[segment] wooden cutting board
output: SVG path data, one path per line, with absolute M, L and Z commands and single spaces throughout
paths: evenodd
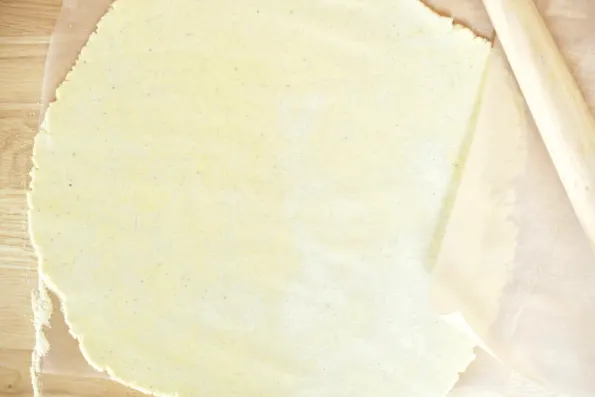
M 57 0 L 0 0 L 0 395 L 30 395 L 28 369 L 30 352 L 33 342 L 30 295 L 36 284 L 35 257 L 27 236 L 25 191 L 28 185 L 32 142 L 38 119 L 44 57 L 50 38 L 51 28 L 60 9 Z M 552 0 L 538 2 L 541 9 L 547 14 L 549 25 L 573 67 L 578 79 L 589 98 L 595 98 L 595 54 L 589 53 L 589 43 L 595 43 L 595 6 L 588 0 Z M 124 395 L 134 393 L 103 379 L 85 364 L 61 317 L 57 315 L 52 318 L 53 329 L 48 334 L 52 348 L 46 364 L 46 395 L 68 395 L 77 387 L 83 387 L 86 395 Z M 108 1 L 64 0 L 64 8 L 59 20 L 58 35 L 50 51 L 52 66 L 48 79 L 46 99 L 51 97 L 52 88 L 60 82 Z M 497 53 L 490 62 L 496 65 L 489 84 L 489 95 L 484 100 L 483 118 L 474 133 L 482 145 L 475 145 L 469 154 L 469 161 L 488 154 L 491 140 L 498 132 L 511 126 L 489 117 L 488 107 L 499 107 L 502 101 L 514 100 L 514 108 L 527 118 L 523 104 L 516 94 L 516 87 L 507 70 L 501 54 Z M 427 0 L 428 4 L 445 15 L 454 14 L 459 21 L 488 38 L 493 34 L 479 0 Z M 527 395 L 515 374 L 508 371 L 494 370 L 490 378 L 494 390 L 502 396 L 518 396 Z M 461 396 L 473 390 L 474 379 L 481 378 L 481 370 L 496 365 L 488 357 L 483 356 L 470 371 L 456 395 Z M 466 187 L 468 200 L 478 194 L 473 188 L 477 181 L 467 176 L 466 172 L 462 174 L 461 187 Z M 554 212 L 565 206 L 560 195 L 548 208 Z M 534 133 L 530 119 L 519 127 L 530 136 Z M 500 261 L 486 261 L 496 269 L 494 274 L 499 274 Z M 541 152 L 538 172 L 548 162 Z M 474 178 L 485 177 L 483 164 Z M 565 209 L 564 219 L 573 219 Z M 454 296 L 453 307 L 461 305 Z M 462 224 L 454 219 L 449 225 Z M 461 206 L 462 198 L 453 204 Z M 474 259 L 486 260 L 479 254 Z M 436 270 L 450 269 L 444 265 Z

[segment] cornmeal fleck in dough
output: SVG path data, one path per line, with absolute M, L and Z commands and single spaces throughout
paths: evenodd
M 89 361 L 126 384 L 152 393 L 185 397 L 443 397 L 472 358 L 472 342 L 432 313 L 427 298 L 428 277 L 424 264 L 475 101 L 489 46 L 413 0 L 119 0 L 104 18 L 57 94 L 35 143 L 30 223 L 44 279 L 62 299 L 68 322 Z

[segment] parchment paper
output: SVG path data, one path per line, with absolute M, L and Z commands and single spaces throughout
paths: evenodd
M 434 300 L 444 313 L 460 309 L 468 322 L 500 359 L 512 368 L 533 379 L 553 392 L 581 396 L 595 394 L 595 349 L 592 339 L 595 329 L 595 258 L 580 227 L 507 64 L 502 51 L 497 44 L 492 55 L 474 138 L 434 271 Z M 591 50 L 595 41 L 595 2 L 551 0 L 537 2 L 593 109 L 595 102 L 595 55 Z
M 433 293 L 437 307 L 445 314 L 460 311 L 502 363 L 478 349 L 476 359 L 450 396 L 492 396 L 557 395 L 561 393 L 580 395 L 595 393 L 595 379 L 590 379 L 595 360 L 595 350 L 590 340 L 595 323 L 595 309 L 591 309 L 595 287 L 595 260 L 579 227 L 500 49 L 496 46 L 491 57 L 476 122 L 470 132 L 469 149 L 463 156 L 461 177 L 456 197 L 444 210 L 451 211 L 450 221 L 437 234 L 440 243 L 429 257 L 437 257 L 434 273 Z M 547 15 L 549 25 L 566 53 L 586 94 L 595 106 L 595 73 L 595 53 L 589 53 L 589 43 L 595 43 L 595 5 L 588 0 L 552 0 L 537 2 Z M 42 106 L 53 100 L 55 89 L 64 78 L 99 19 L 108 8 L 112 0 L 63 0 L 63 9 L 51 41 L 45 75 Z M 105 376 L 87 366 L 70 335 L 59 310 L 55 310 L 46 334 L 51 349 L 42 361 L 42 371 L 87 376 Z M 479 0 L 427 0 L 428 4 L 444 15 L 451 15 L 486 38 L 494 34 Z M 54 298 L 55 308 L 60 306 Z

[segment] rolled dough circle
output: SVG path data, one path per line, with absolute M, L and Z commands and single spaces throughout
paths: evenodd
M 72 333 L 79 339 L 86 358 L 124 383 L 157 394 L 215 397 L 281 397 L 444 396 L 472 358 L 472 341 L 434 315 L 427 300 L 427 253 L 438 223 L 472 111 L 489 45 L 411 0 L 307 0 L 198 1 L 194 0 L 119 0 L 101 22 L 50 107 L 35 146 L 30 221 L 44 280 L 60 296 Z

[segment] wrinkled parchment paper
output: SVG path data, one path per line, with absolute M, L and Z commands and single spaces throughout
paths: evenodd
M 445 210 L 452 212 L 448 223 L 436 234 L 441 237 L 430 256 L 435 259 L 432 293 L 437 308 L 445 314 L 459 311 L 499 360 L 478 348 L 477 358 L 451 393 L 451 397 L 482 396 L 529 396 L 580 395 L 595 393 L 595 377 L 589 376 L 595 367 L 595 347 L 591 347 L 590 338 L 595 322 L 595 260 L 574 216 L 501 50 L 497 43 L 490 58 L 475 125 L 470 134 L 470 145 L 465 155 L 456 197 Z M 589 54 L 589 45 L 595 41 L 595 4 L 588 0 L 551 0 L 538 2 L 588 98 L 595 104 L 595 53 Z M 63 8 L 51 41 L 44 79 L 42 106 L 53 100 L 55 89 L 64 78 L 99 19 L 108 9 L 113 0 L 63 0 Z M 47 372 L 74 374 L 82 376 L 105 376 L 87 365 L 67 329 L 60 311 L 54 310 L 50 326 L 45 333 L 50 345 L 49 353 L 42 359 L 42 371 Z M 480 0 L 426 0 L 438 13 L 451 16 L 484 37 L 492 37 L 493 33 Z M 53 297 L 55 310 L 60 303 Z
M 444 314 L 460 309 L 468 322 L 493 352 L 510 368 L 532 379 L 557 395 L 587 396 L 595 394 L 595 348 L 592 336 L 595 330 L 595 257 L 580 227 L 506 61 L 501 48 L 496 44 L 489 64 L 487 78 L 473 140 L 434 270 L 433 300 Z M 591 50 L 595 44 L 595 3 L 587 0 L 537 0 L 538 5 L 593 110 L 595 106 L 595 53 Z

